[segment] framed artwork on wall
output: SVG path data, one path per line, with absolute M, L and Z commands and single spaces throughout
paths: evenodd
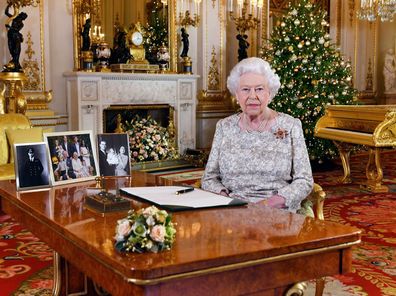
M 49 171 L 49 164 L 46 145 L 45 141 L 44 142 L 28 143 L 14 144 L 14 154 L 15 158 L 14 162 L 15 168 L 16 182 L 17 190 L 21 191 L 26 190 L 46 188 L 50 186 Z
M 129 139 L 128 134 L 124 133 L 116 133 L 110 134 L 98 134 L 97 137 L 98 148 L 99 166 L 101 176 L 130 176 L 130 158 Z
M 44 133 L 44 139 L 47 144 L 47 152 L 50 157 L 50 177 L 53 185 L 57 185 L 94 179 L 98 175 L 99 171 L 96 154 L 96 144 L 93 136 L 92 131 L 71 131 L 67 132 Z

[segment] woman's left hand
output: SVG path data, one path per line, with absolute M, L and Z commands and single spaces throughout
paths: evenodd
M 273 208 L 278 208 L 280 209 L 285 207 L 285 198 L 283 196 L 277 195 L 273 195 L 267 200 L 266 201 L 266 205 Z

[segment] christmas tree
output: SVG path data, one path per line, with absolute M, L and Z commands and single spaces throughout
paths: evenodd
M 318 162 L 333 158 L 337 153 L 337 149 L 331 141 L 314 137 L 314 128 L 318 119 L 324 115 L 326 105 L 335 104 L 355 104 L 356 91 L 352 86 L 352 79 L 350 63 L 344 61 L 338 49 L 331 43 L 328 31 L 329 24 L 326 19 L 326 12 L 316 7 L 308 0 L 301 0 L 296 4 L 292 4 L 274 29 L 268 45 L 263 51 L 263 58 L 269 61 L 281 80 L 281 88 L 271 104 L 274 109 L 288 114 L 301 120 L 309 153 L 311 160 Z
M 145 37 L 146 41 L 145 44 L 146 56 L 147 60 L 151 63 L 157 63 L 157 52 L 159 48 L 163 45 L 168 46 L 168 18 L 167 7 L 159 0 L 153 0 L 146 4 L 148 13 L 147 18 L 147 24 L 145 30 Z

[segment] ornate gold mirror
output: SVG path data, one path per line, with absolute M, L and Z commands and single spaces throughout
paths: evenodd
M 149 60 L 150 56 L 156 55 L 156 51 L 162 44 L 168 48 L 170 57 L 169 64 L 169 70 L 172 72 L 177 72 L 177 40 L 175 24 L 176 22 L 176 0 L 73 0 L 73 7 L 74 57 L 74 70 L 82 69 L 81 64 L 83 41 L 82 34 L 87 19 L 90 19 L 90 38 L 91 44 L 96 42 L 100 38 L 113 47 L 114 39 L 117 30 L 124 30 L 127 34 L 127 41 L 132 47 L 136 40 L 137 34 L 133 34 L 138 22 L 146 32 L 143 33 L 145 54 Z

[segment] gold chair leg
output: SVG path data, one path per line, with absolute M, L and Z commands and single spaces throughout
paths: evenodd
M 60 255 L 55 251 L 53 251 L 53 279 L 54 285 L 53 283 L 52 295 L 54 296 L 56 296 L 60 295 L 62 279 L 61 274 L 61 262 Z
M 366 167 L 366 171 L 367 183 L 364 187 L 373 192 L 388 192 L 389 188 L 386 186 L 382 184 L 383 174 L 380 155 L 381 149 L 376 147 L 377 148 L 370 148 L 369 153 L 369 160 Z
M 344 172 L 344 176 L 340 179 L 340 183 L 347 184 L 352 182 L 350 175 L 350 165 L 349 161 L 351 149 L 349 145 L 348 144 L 335 141 L 333 141 L 337 148 L 341 159 Z
M 286 291 L 285 296 L 303 296 L 305 291 L 306 291 L 307 286 L 306 282 L 299 282 L 301 283 L 297 283 L 292 286 Z

